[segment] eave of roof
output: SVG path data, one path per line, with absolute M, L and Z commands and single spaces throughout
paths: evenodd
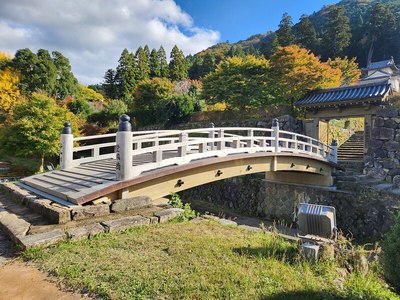
M 379 82 L 375 82 L 350 86 L 328 89 L 312 92 L 307 95 L 302 99 L 293 104 L 298 107 L 316 107 L 338 105 L 342 105 L 357 104 L 367 102 L 376 101 L 385 97 L 390 90 L 391 85 L 387 80 Z

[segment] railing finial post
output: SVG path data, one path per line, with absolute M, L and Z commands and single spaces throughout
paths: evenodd
M 279 120 L 276 118 L 275 117 L 272 121 L 272 127 L 274 140 L 275 152 L 279 152 Z
M 61 143 L 60 164 L 60 169 L 62 170 L 66 169 L 74 167 L 73 166 L 73 136 L 72 132 L 71 123 L 65 121 L 61 136 Z
M 130 122 L 130 118 L 127 114 L 120 115 L 120 122 L 118 127 L 118 131 L 116 137 L 116 157 L 117 161 L 116 166 L 116 180 L 120 181 L 129 179 L 133 177 L 132 154 L 133 150 L 132 139 L 132 128 Z
M 337 159 L 338 145 L 336 140 L 334 138 L 331 143 L 331 150 L 330 155 L 331 153 L 332 161 L 335 163 L 337 163 Z

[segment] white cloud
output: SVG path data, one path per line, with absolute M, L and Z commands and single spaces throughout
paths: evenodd
M 29 48 L 34 51 L 43 48 L 51 51 L 58 50 L 70 59 L 73 71 L 79 80 L 84 83 L 97 83 L 101 81 L 105 71 L 109 68 L 115 68 L 121 52 L 125 48 L 134 52 L 140 46 L 149 45 L 150 49 L 163 45 L 168 55 L 175 43 L 186 54 L 193 54 L 214 44 L 219 40 L 220 36 L 218 32 L 196 27 L 191 17 L 185 12 L 172 0 L 94 0 L 90 1 L 74 0 L 0 0 L 0 51 L 13 52 L 22 48 Z

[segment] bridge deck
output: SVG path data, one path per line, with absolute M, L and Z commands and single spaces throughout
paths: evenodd
M 34 188 L 64 200 L 75 202 L 78 199 L 102 189 L 116 184 L 116 165 L 117 159 L 104 159 L 81 164 L 73 168 L 62 170 L 55 170 L 40 174 L 24 178 L 21 182 Z M 132 167 L 142 166 L 153 162 L 153 157 L 151 153 L 147 153 L 133 157 L 133 162 Z M 171 151 L 167 153 L 163 153 L 163 159 L 178 157 L 178 151 Z
M 204 128 L 181 131 L 162 131 L 138 132 L 122 131 L 115 134 L 74 138 L 69 129 L 61 135 L 62 148 L 60 160 L 61 169 L 24 178 L 21 182 L 30 187 L 62 200 L 77 204 L 82 204 L 105 196 L 111 200 L 133 196 L 137 194 L 158 197 L 202 184 L 235 176 L 260 172 L 283 171 L 312 173 L 316 176 L 323 175 L 329 179 L 331 176 L 332 164 L 336 159 L 336 154 L 333 148 L 307 136 L 285 131 L 279 131 L 277 124 L 274 129 L 252 128 Z M 329 180 L 322 184 L 329 185 Z M 318 181 L 322 181 L 314 177 Z

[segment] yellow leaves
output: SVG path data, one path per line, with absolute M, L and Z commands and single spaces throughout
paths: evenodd
M 3 52 L 0 52 L 0 63 L 6 61 L 10 61 L 11 59 L 11 55 L 7 53 Z
M 21 101 L 20 91 L 18 87 L 19 81 L 19 77 L 9 68 L 4 69 L 0 71 L 0 114 L 6 114 L 10 112 L 17 103 Z M 0 51 L 0 55 L 2 54 Z
M 355 58 L 349 59 L 348 60 L 347 56 L 343 58 L 336 57 L 335 59 L 328 58 L 327 64 L 333 68 L 338 69 L 340 69 L 342 73 L 341 80 L 342 85 L 348 85 L 356 83 L 359 79 L 361 75 L 358 64 L 355 62 Z

